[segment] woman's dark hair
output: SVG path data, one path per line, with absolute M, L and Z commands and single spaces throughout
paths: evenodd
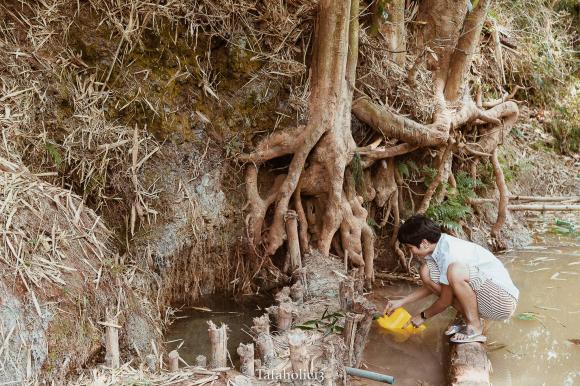
M 419 247 L 422 240 L 425 239 L 432 243 L 437 243 L 441 236 L 441 229 L 433 220 L 423 215 L 414 215 L 404 222 L 399 229 L 397 237 L 400 243 L 405 244 L 410 244 Z

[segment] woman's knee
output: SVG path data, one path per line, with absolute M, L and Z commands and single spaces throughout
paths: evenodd
M 454 283 L 467 282 L 469 281 L 469 267 L 462 263 L 455 262 L 450 264 L 449 264 L 447 272 L 447 279 L 452 286 Z

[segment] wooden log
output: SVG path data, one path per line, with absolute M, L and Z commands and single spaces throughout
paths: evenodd
M 220 368 L 227 367 L 227 326 L 223 322 L 219 328 L 211 321 L 208 321 L 208 329 L 211 347 L 210 364 L 211 368 Z
M 169 367 L 169 371 L 174 372 L 178 371 L 179 367 L 179 354 L 175 349 L 168 354 Z
M 195 364 L 197 367 L 206 368 L 207 366 L 207 358 L 203 355 L 198 355 L 195 360 Z
M 580 197 L 576 196 L 533 196 L 513 195 L 509 195 L 509 201 L 519 201 L 542 202 L 567 202 L 571 203 L 580 201 Z M 490 203 L 496 202 L 498 199 L 490 198 L 472 198 L 468 201 L 473 204 Z
M 240 367 L 240 372 L 244 375 L 250 377 L 254 377 L 255 373 L 254 362 L 254 345 L 250 343 L 251 344 L 246 344 L 240 343 L 237 349 L 237 352 L 240 357 L 241 364 Z
M 566 205 L 551 205 L 533 204 L 525 205 L 508 205 L 508 210 L 519 211 L 580 211 L 580 205 L 572 205 L 574 204 Z
M 298 374 L 308 374 L 309 366 L 309 357 L 305 343 L 306 337 L 305 333 L 301 330 L 297 329 L 290 331 L 287 335 L 290 352 L 290 362 L 291 362 L 293 371 Z
M 302 267 L 301 256 L 299 241 L 297 221 L 297 213 L 293 210 L 288 210 L 284 218 L 285 219 L 288 244 L 288 250 L 290 262 L 290 273 L 295 272 L 293 271 Z
M 293 301 L 298 304 L 302 304 L 304 300 L 304 287 L 300 281 L 297 281 L 290 289 L 290 296 Z
M 116 368 L 120 367 L 120 361 L 119 338 L 119 328 L 116 317 L 111 315 L 107 309 L 106 315 L 107 317 L 106 325 L 105 340 L 106 355 L 105 358 L 106 366 L 110 368 Z
M 449 384 L 453 386 L 485 386 L 490 385 L 490 379 L 489 374 L 491 369 L 491 365 L 486 353 L 484 344 L 480 343 L 471 343 L 453 344 L 452 342 L 450 349 Z

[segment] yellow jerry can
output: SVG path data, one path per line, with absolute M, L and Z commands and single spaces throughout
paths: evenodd
M 420 333 L 427 328 L 424 324 L 416 328 L 411 323 L 405 328 L 402 326 L 411 319 L 411 314 L 403 308 L 401 307 L 396 309 L 390 316 L 384 315 L 376 319 L 379 326 L 394 336 L 396 342 L 401 342 L 405 341 L 412 335 Z

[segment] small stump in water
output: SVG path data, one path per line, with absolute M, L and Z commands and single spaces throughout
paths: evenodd
M 220 368 L 227 367 L 227 327 L 224 323 L 218 328 L 212 321 L 208 321 L 209 329 L 208 329 L 211 347 L 211 351 L 210 364 L 211 368 Z
M 240 370 L 242 374 L 249 377 L 253 377 L 255 375 L 254 362 L 254 345 L 250 343 L 251 344 L 246 344 L 240 343 L 239 347 L 237 348 L 237 352 L 240 358 L 241 362 Z

